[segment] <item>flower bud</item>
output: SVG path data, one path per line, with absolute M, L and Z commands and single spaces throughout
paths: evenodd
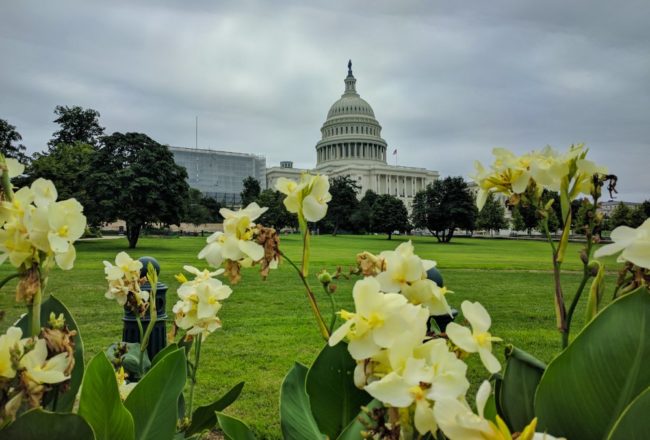
M 326 270 L 322 270 L 318 275 L 318 281 L 322 284 L 326 286 L 328 286 L 332 281 L 332 275 L 328 272 Z

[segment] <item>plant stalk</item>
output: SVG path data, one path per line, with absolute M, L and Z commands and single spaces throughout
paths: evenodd
M 318 306 L 315 296 L 312 291 L 303 273 L 300 268 L 298 268 L 296 264 L 281 251 L 280 250 L 280 255 L 295 269 L 305 288 L 307 297 L 311 308 L 322 336 L 328 342 L 330 335 L 326 324 Z
M 188 411 L 186 415 L 189 418 L 191 418 L 193 407 L 194 389 L 197 382 L 196 376 L 199 365 L 202 336 L 198 335 L 195 342 L 194 349 L 194 363 L 192 371 L 190 388 L 189 399 Z

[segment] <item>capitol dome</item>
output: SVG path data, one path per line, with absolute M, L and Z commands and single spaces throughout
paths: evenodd
M 345 90 L 342 96 L 330 107 L 326 120 L 321 128 L 321 140 L 316 144 L 317 156 L 317 165 L 325 164 L 338 161 L 368 161 L 386 163 L 387 142 L 381 138 L 381 126 L 375 118 L 374 112 L 369 103 L 360 97 L 356 90 L 356 78 L 352 75 L 351 60 L 348 64 L 348 74 L 345 80 Z

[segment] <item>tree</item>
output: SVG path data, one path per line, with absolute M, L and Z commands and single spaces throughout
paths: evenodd
M 93 207 L 90 211 L 97 216 L 88 218 L 90 224 L 120 220 L 126 221 L 126 232 L 130 248 L 135 248 L 142 228 L 149 223 L 179 224 L 183 213 L 184 201 L 188 196 L 187 171 L 174 162 L 173 155 L 167 146 L 162 145 L 141 133 L 116 133 L 103 138 L 95 156 L 88 179 L 88 189 Z
M 650 200 L 645 200 L 641 205 L 643 208 L 644 213 L 646 217 L 646 218 L 650 218 Z
M 356 211 L 359 204 L 357 197 L 358 192 L 361 188 L 348 176 L 338 176 L 330 179 L 330 192 L 332 198 L 328 205 L 327 216 L 321 221 L 331 228 L 332 235 L 335 236 L 340 228 L 349 230 L 357 228 L 352 221 L 352 214 Z
M 620 226 L 629 226 L 630 221 L 630 217 L 631 211 L 629 207 L 623 203 L 619 203 L 613 211 L 611 215 L 610 221 L 609 225 L 613 228 Z
M 629 221 L 629 226 L 633 228 L 637 228 L 642 225 L 647 218 L 648 218 L 645 212 L 643 205 L 639 205 L 630 210 Z
M 462 177 L 448 177 L 442 180 L 438 180 L 427 186 L 422 195 L 416 195 L 414 202 L 413 219 L 418 222 L 415 226 L 428 229 L 440 242 L 450 242 L 456 229 L 474 230 L 477 211 L 473 196 Z
M 283 201 L 285 197 L 282 193 L 273 189 L 267 189 L 262 191 L 256 201 L 260 206 L 269 208 L 256 222 L 274 228 L 278 231 L 285 227 L 297 227 L 297 217 L 293 214 L 289 213 L 284 206 Z
M 512 208 L 513 221 L 517 216 L 516 227 L 513 223 L 513 229 L 518 230 L 525 230 L 529 236 L 531 234 L 533 229 L 537 228 L 539 224 L 539 217 L 536 208 L 530 204 L 520 203 Z
M 185 200 L 184 211 L 182 219 L 183 222 L 190 223 L 196 226 L 210 221 L 211 219 L 209 211 L 203 203 L 203 196 L 200 190 L 193 188 L 189 188 L 188 196 Z
M 241 198 L 241 203 L 242 207 L 244 207 L 251 203 L 255 201 L 260 194 L 261 190 L 260 184 L 258 180 L 253 177 L 249 176 L 243 180 L 243 189 L 240 194 Z
M 93 183 L 86 181 L 90 173 L 96 151 L 92 146 L 79 142 L 71 144 L 57 144 L 47 152 L 35 154 L 33 159 L 27 169 L 26 174 L 25 184 L 29 184 L 39 178 L 51 180 L 57 188 L 59 199 L 76 198 L 84 207 L 84 212 L 87 217 L 96 215 L 90 211 L 93 205 L 89 198 L 88 188 Z
M 527 229 L 526 224 L 522 215 L 519 210 L 514 207 L 511 212 L 512 217 L 511 222 L 511 228 L 515 231 L 523 231 Z
M 388 234 L 388 240 L 392 240 L 392 235 L 394 231 L 404 231 L 410 228 L 408 220 L 408 212 L 403 202 L 399 198 L 386 194 L 384 195 L 379 195 L 372 207 L 371 216 L 372 231 L 379 232 Z
M 60 130 L 54 133 L 52 138 L 48 143 L 50 149 L 60 143 L 69 144 L 79 142 L 91 145 L 96 147 L 104 133 L 104 127 L 100 126 L 99 121 L 100 113 L 92 109 L 85 109 L 79 106 L 68 107 L 59 105 L 55 108 L 54 112 L 57 118 L 53 121 L 61 126 Z
M 26 148 L 22 143 L 15 144 L 23 139 L 18 131 L 16 131 L 16 127 L 10 124 L 5 119 L 0 119 L 0 151 L 5 157 L 14 158 L 23 164 L 27 164 L 29 160 L 28 156 L 26 154 Z
M 372 208 L 378 197 L 378 194 L 369 189 L 358 203 L 357 208 L 352 214 L 351 218 L 351 222 L 354 226 L 355 231 L 366 232 L 371 232 L 372 230 L 371 218 Z
M 476 220 L 476 225 L 477 229 L 483 229 L 491 232 L 493 231 L 498 232 L 499 230 L 507 228 L 508 224 L 505 218 L 505 209 L 502 203 L 494 197 L 493 193 L 490 193 L 482 209 L 479 213 Z
M 220 203 L 214 198 L 206 195 L 204 195 L 201 200 L 201 204 L 207 209 L 208 213 L 209 219 L 208 223 L 220 223 L 224 220 L 219 211 L 222 207 Z

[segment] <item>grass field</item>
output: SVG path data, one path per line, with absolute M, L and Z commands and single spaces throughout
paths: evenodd
M 316 327 L 299 281 L 289 264 L 284 264 L 265 281 L 261 281 L 255 269 L 244 270 L 243 279 L 220 312 L 224 328 L 213 334 L 203 346 L 199 375 L 198 403 L 202 404 L 221 394 L 238 381 L 245 380 L 246 385 L 240 398 L 228 411 L 249 423 L 261 438 L 279 438 L 278 394 L 281 381 L 294 362 L 311 363 L 323 344 Z M 464 299 L 481 302 L 490 312 L 493 322 L 492 333 L 548 362 L 559 350 L 560 338 L 554 327 L 549 247 L 544 242 L 501 240 L 455 239 L 449 244 L 439 244 L 429 237 L 412 237 L 417 253 L 424 258 L 436 260 L 448 287 L 456 293 L 448 295 L 449 302 L 457 308 Z M 63 300 L 72 311 L 80 325 L 88 359 L 121 337 L 121 312 L 117 304 L 104 298 L 105 287 L 102 260 L 113 260 L 116 253 L 127 248 L 126 239 L 77 242 L 77 261 L 72 272 L 53 271 L 48 290 Z M 156 256 L 163 268 L 159 278 L 169 286 L 167 305 L 168 314 L 176 300 L 175 290 L 178 286 L 173 275 L 181 271 L 184 264 L 205 266 L 195 257 L 204 244 L 204 238 L 143 238 L 130 254 L 134 258 L 147 255 Z M 383 236 L 317 236 L 312 239 L 312 274 L 324 267 L 333 271 L 338 264 L 346 268 L 353 263 L 355 254 L 363 250 L 375 253 L 393 248 L 408 238 L 396 237 L 390 242 Z M 3 329 L 25 310 L 13 303 L 13 282 L 6 286 L 0 300 L 0 307 L 7 312 Z M 336 294 L 339 308 L 352 309 L 351 291 L 354 280 L 341 280 Z M 282 237 L 282 250 L 295 260 L 299 260 L 300 242 L 298 235 Z M 570 244 L 565 268 L 576 271 L 581 268 L 577 255 L 581 245 Z M 565 274 L 565 292 L 571 297 L 579 281 L 580 273 Z M 469 362 L 474 382 L 487 376 L 477 362 Z M 574 336 L 584 323 L 584 300 L 574 319 Z M 312 277 L 314 287 L 326 316 L 330 313 L 329 304 Z M 609 275 L 607 295 L 611 296 L 614 275 Z M 0 269 L 0 276 L 6 276 L 12 269 L 6 264 Z M 608 259 L 608 268 L 615 270 L 614 259 Z M 502 358 L 502 347 L 497 347 L 496 352 Z

